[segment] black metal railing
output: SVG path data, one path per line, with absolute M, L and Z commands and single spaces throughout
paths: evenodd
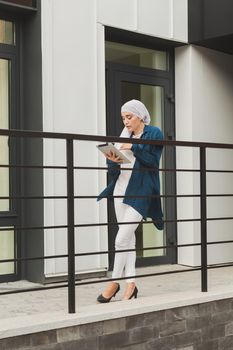
M 178 219 L 165 218 L 164 223 L 196 222 L 200 222 L 201 226 L 201 241 L 197 243 L 183 244 L 176 244 L 124 250 L 118 250 L 118 252 L 135 251 L 161 249 L 175 249 L 184 247 L 201 246 L 201 265 L 197 267 L 188 269 L 181 269 L 177 271 L 169 271 L 156 273 L 144 274 L 129 277 L 143 278 L 161 275 L 194 271 L 201 270 L 201 288 L 202 292 L 206 292 L 208 288 L 207 272 L 209 268 L 218 268 L 224 266 L 233 266 L 233 262 L 225 264 L 211 265 L 207 265 L 207 245 L 233 243 L 233 240 L 217 241 L 207 242 L 207 222 L 214 220 L 233 220 L 233 217 L 207 217 L 207 197 L 233 197 L 233 193 L 217 194 L 207 194 L 207 173 L 233 173 L 233 170 L 206 169 L 206 149 L 233 149 L 233 144 L 178 141 L 160 141 L 101 136 L 74 134 L 46 132 L 13 130 L 6 130 L 0 129 L 0 136 L 12 138 L 53 139 L 66 140 L 66 166 L 48 165 L 50 166 L 36 165 L 14 164 L 7 165 L 1 164 L 0 168 L 49 169 L 61 169 L 66 170 L 67 188 L 67 196 L 1 196 L 0 200 L 6 199 L 13 200 L 39 199 L 43 200 L 50 199 L 65 199 L 67 202 L 67 223 L 63 225 L 7 227 L 7 231 L 16 230 L 26 231 L 27 230 L 41 230 L 59 229 L 63 228 L 67 229 L 67 241 L 68 249 L 67 254 L 27 257 L 20 257 L 13 259 L 1 259 L 0 263 L 19 263 L 24 261 L 47 260 L 52 259 L 67 258 L 68 262 L 68 278 L 67 283 L 63 283 L 50 286 L 1 292 L 0 295 L 59 288 L 68 287 L 68 309 L 69 313 L 75 313 L 75 286 L 111 281 L 114 279 L 75 282 L 75 257 L 109 254 L 116 252 L 111 250 L 80 253 L 75 253 L 75 228 L 88 227 L 96 227 L 127 224 L 136 222 L 108 222 L 87 224 L 75 223 L 75 199 L 95 199 L 99 196 L 94 195 L 84 196 L 75 196 L 74 189 L 74 171 L 79 170 L 97 170 L 106 171 L 107 167 L 74 166 L 74 141 L 111 142 L 127 142 L 139 144 L 150 144 L 167 147 L 185 147 L 198 148 L 200 156 L 200 169 L 158 169 L 162 172 L 196 172 L 200 174 L 200 194 L 169 194 L 159 196 L 162 198 L 200 198 L 200 218 Z M 151 220 L 142 222 L 145 224 L 155 223 L 156 221 Z M 141 171 L 155 171 L 152 169 L 146 168 L 142 168 Z M 117 280 L 123 280 L 127 277 L 122 277 Z M 5 231 L 5 228 L 0 228 L 0 231 Z M 132 168 L 124 168 L 126 171 Z M 149 197 L 159 197 L 154 195 Z

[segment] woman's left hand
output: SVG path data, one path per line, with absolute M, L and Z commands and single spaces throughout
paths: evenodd
M 120 148 L 120 150 L 131 150 L 132 144 L 130 143 L 124 143 L 126 144 L 122 144 Z

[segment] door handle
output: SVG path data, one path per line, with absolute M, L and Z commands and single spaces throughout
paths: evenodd
M 167 98 L 170 103 L 175 103 L 175 100 L 174 95 L 167 95 Z
M 169 140 L 174 140 L 174 133 L 175 132 L 171 131 L 166 133 L 168 141 Z

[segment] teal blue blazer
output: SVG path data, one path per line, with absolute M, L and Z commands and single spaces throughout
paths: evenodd
M 162 152 L 163 146 L 144 144 L 133 144 L 131 149 L 136 159 L 133 167 L 132 172 L 125 194 L 126 197 L 123 200 L 124 203 L 132 207 L 141 214 L 145 221 L 148 217 L 155 221 L 154 225 L 160 230 L 164 228 L 162 207 L 160 197 L 151 198 L 146 196 L 156 195 L 160 195 L 159 164 Z M 108 168 L 108 172 L 112 179 L 108 186 L 100 193 L 97 200 L 104 198 L 112 199 L 114 188 L 117 180 L 120 174 L 120 165 L 114 162 L 107 160 Z M 148 140 L 163 140 L 163 135 L 160 128 L 149 125 L 145 125 L 141 139 Z M 145 196 L 142 198 L 129 198 L 126 196 Z M 151 171 L 141 170 L 140 172 L 140 168 L 147 168 Z

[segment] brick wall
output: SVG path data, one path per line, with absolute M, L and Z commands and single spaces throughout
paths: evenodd
M 137 350 L 201 350 L 233 350 L 233 299 L 223 300 L 200 304 L 144 314 L 122 318 L 54 330 L 33 334 L 3 339 L 0 340 L 0 349 L 5 350 L 10 349 L 27 350 L 32 349 L 39 350 L 98 350 L 121 349 L 128 350 L 132 349 Z

